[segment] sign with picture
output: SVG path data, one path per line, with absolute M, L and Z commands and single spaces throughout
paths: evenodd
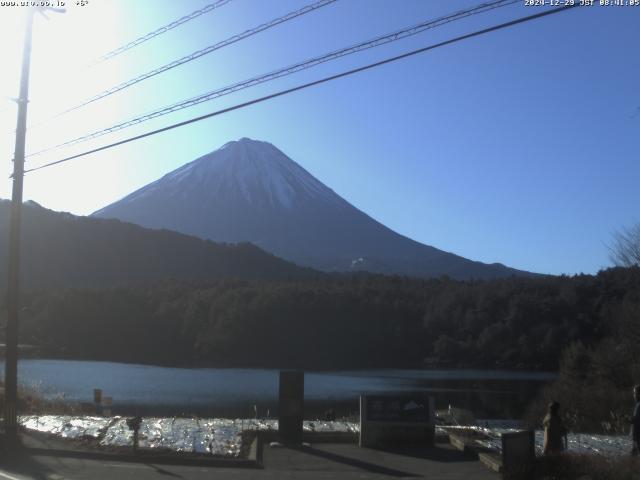
M 366 400 L 366 409 L 367 421 L 406 422 L 428 423 L 430 420 L 430 415 L 429 398 L 425 395 L 417 394 L 419 395 L 393 396 L 385 396 L 369 395 L 365 396 Z
M 432 444 L 435 436 L 435 407 L 433 398 L 421 392 L 413 393 L 404 393 L 383 395 L 379 394 L 361 395 L 360 400 L 360 446 L 366 447 L 379 446 L 383 444 L 397 444 L 397 442 L 423 444 Z

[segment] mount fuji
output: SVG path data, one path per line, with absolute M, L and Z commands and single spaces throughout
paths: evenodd
M 431 277 L 446 275 L 455 279 L 490 278 L 532 274 L 497 264 L 487 264 L 470 260 L 412 240 L 389 229 L 350 204 L 270 143 L 243 138 L 232 142 L 171 172 L 114 203 L 94 213 L 95 217 L 114 218 L 155 229 L 168 229 L 218 242 L 250 242 L 275 255 L 302 265 L 326 271 L 364 270 L 379 273 Z

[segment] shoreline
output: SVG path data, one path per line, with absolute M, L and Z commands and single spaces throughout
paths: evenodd
M 23 357 L 18 360 L 18 365 L 22 362 L 37 361 L 108 364 L 135 367 L 143 367 L 165 369 L 188 370 L 228 370 L 251 371 L 289 371 L 294 370 L 312 374 L 350 373 L 384 371 L 425 372 L 466 372 L 470 373 L 479 372 L 485 373 L 492 372 L 497 375 L 482 378 L 488 380 L 522 380 L 522 374 L 530 378 L 525 379 L 545 381 L 557 379 L 558 372 L 547 370 L 540 370 L 517 366 L 513 368 L 467 364 L 463 365 L 435 364 L 424 366 L 346 366 L 342 367 L 320 368 L 281 366 L 262 366 L 240 365 L 236 366 L 203 364 L 184 365 L 157 363 L 149 363 L 133 361 L 73 358 L 51 356 Z M 0 356 L 0 364 L 4 364 L 5 359 Z M 510 377 L 511 373 L 520 377 Z

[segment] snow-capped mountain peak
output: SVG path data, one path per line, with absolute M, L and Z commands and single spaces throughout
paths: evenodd
M 216 241 L 231 242 L 251 242 L 276 255 L 303 265 L 325 270 L 364 270 L 422 276 L 448 275 L 455 278 L 490 278 L 521 273 L 500 265 L 488 265 L 466 259 L 411 240 L 391 230 L 348 203 L 273 145 L 267 142 L 242 138 L 186 164 L 161 178 L 97 212 L 94 216 L 116 218 L 152 228 L 165 228 Z
M 267 206 L 291 209 L 302 202 L 319 201 L 330 203 L 340 202 L 340 197 L 270 143 L 243 138 L 237 141 L 228 142 L 220 148 L 183 166 L 125 198 L 123 202 L 132 202 L 156 192 L 159 187 L 173 191 L 169 194 L 173 196 L 194 193 L 194 190 L 202 190 L 200 193 L 211 199 L 236 197 L 236 201 L 242 201 L 259 208 Z

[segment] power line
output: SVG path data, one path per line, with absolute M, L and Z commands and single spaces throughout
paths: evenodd
M 287 14 L 233 36 L 164 65 L 103 91 L 87 99 L 76 105 L 54 115 L 49 120 L 54 119 L 71 112 L 116 93 L 145 80 L 187 63 L 256 34 L 316 10 L 337 1 L 338 0 L 320 0 Z
M 578 7 L 577 3 L 534 14 L 460 36 L 435 44 L 392 57 L 360 67 L 284 90 L 213 112 L 142 134 L 77 154 L 23 171 L 26 173 L 35 171 L 70 161 L 84 156 L 102 151 L 183 126 L 227 113 L 291 93 L 305 89 L 340 78 L 348 76 L 425 52 L 464 40 L 506 28 Z
M 214 10 L 231 2 L 233 0 L 217 0 L 217 1 L 207 5 L 201 9 L 197 10 L 155 30 L 144 35 L 124 45 L 100 56 L 94 61 L 89 64 L 92 66 L 101 63 L 156 37 L 165 33 L 185 23 Z
M 463 18 L 520 2 L 520 0 L 497 0 L 481 4 L 470 9 L 460 11 L 432 20 L 428 20 L 412 26 L 399 30 L 344 48 L 334 51 L 255 77 L 166 106 L 159 109 L 117 124 L 30 154 L 28 158 L 34 156 L 94 139 L 138 124 L 159 117 L 257 85 L 302 71 L 326 62 L 382 45 L 400 40 Z
M 219 0 L 202 8 L 184 16 L 177 20 L 146 34 L 99 57 L 85 65 L 85 68 L 93 67 L 160 35 L 165 33 L 187 22 L 229 3 L 234 0 Z M 29 130 L 35 128 L 67 112 L 60 112 L 41 122 L 34 124 L 28 126 Z

